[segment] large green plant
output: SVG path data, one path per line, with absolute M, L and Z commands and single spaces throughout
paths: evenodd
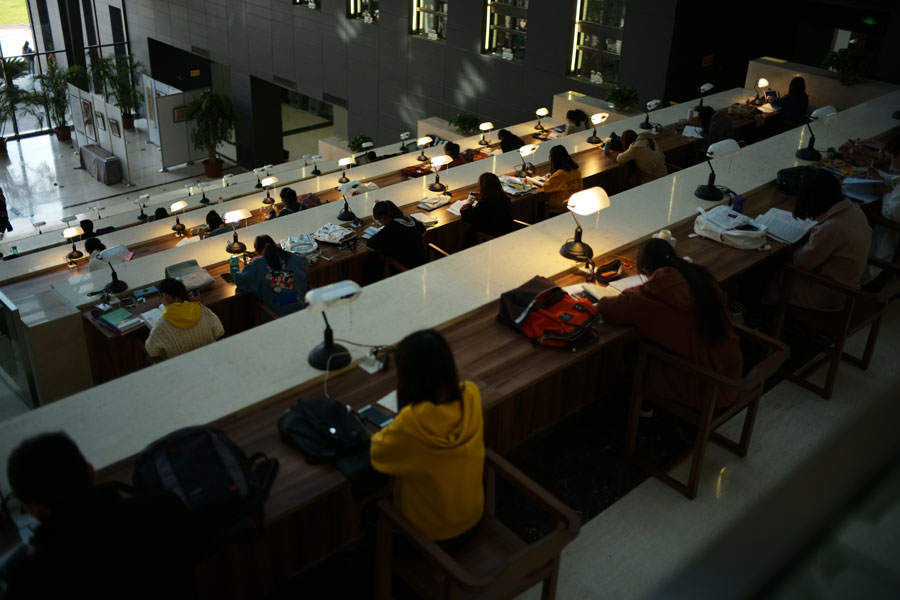
M 34 91 L 28 94 L 27 102 L 37 108 L 44 108 L 49 116 L 52 127 L 56 129 L 62 129 L 68 126 L 67 115 L 69 103 L 68 85 L 70 81 L 68 72 L 53 64 L 46 73 L 34 75 L 35 82 L 39 84 Z
M 847 48 L 836 51 L 831 51 L 827 53 L 822 63 L 822 67 L 828 69 L 832 69 L 838 72 L 841 84 L 848 86 L 855 84 L 860 80 L 865 60 L 865 55 L 861 50 L 854 48 Z
M 348 147 L 353 153 L 357 153 L 363 151 L 363 144 L 369 142 L 373 142 L 373 140 L 370 136 L 366 135 L 358 135 L 348 140 Z
M 134 59 L 133 55 L 114 55 L 97 59 L 91 62 L 91 75 L 104 86 L 106 98 L 117 106 L 124 115 L 135 115 L 140 109 L 143 103 L 143 96 L 140 84 L 140 75 L 146 71 L 142 63 Z
M 4 134 L 6 126 L 18 106 L 25 103 L 27 93 L 14 84 L 14 80 L 28 73 L 29 69 L 28 64 L 24 59 L 17 57 L 15 58 L 5 58 L 0 61 L 0 138 Z
M 614 86 L 608 90 L 606 100 L 614 104 L 618 109 L 627 110 L 636 104 L 638 100 L 638 96 L 635 89 L 629 86 Z
M 481 121 L 477 115 L 470 113 L 459 113 L 452 118 L 448 123 L 456 128 L 457 132 L 461 134 L 467 134 L 474 133 L 477 129 Z
M 187 105 L 188 120 L 193 121 L 192 138 L 195 149 L 207 149 L 209 164 L 216 163 L 216 148 L 221 142 L 226 141 L 237 122 L 237 114 L 229 97 L 207 89 Z

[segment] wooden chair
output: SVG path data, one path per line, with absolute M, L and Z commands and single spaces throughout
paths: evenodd
M 497 236 L 492 235 L 484 232 L 479 232 L 477 242 L 479 244 L 496 238 Z M 514 230 L 517 230 L 529 227 L 531 224 L 517 219 L 513 219 Z
M 696 497 L 704 455 L 708 442 L 712 440 L 744 457 L 747 453 L 764 384 L 767 378 L 774 374 L 789 355 L 788 347 L 778 340 L 736 324 L 735 330 L 741 340 L 746 360 L 752 348 L 753 355 L 762 357 L 756 364 L 744 369 L 747 374 L 740 379 L 732 379 L 718 374 L 646 341 L 641 341 L 628 414 L 625 455 L 628 460 L 692 499 Z M 694 445 L 671 464 L 661 468 L 640 459 L 636 454 L 636 444 L 642 404 L 646 399 L 697 428 L 697 433 Z M 648 359 L 676 368 L 704 383 L 705 392 L 701 399 L 701 408 L 690 407 L 674 400 L 645 393 L 644 382 L 647 373 Z M 740 440 L 736 443 L 717 433 L 717 428 L 746 408 Z M 687 484 L 672 478 L 667 471 L 691 454 L 693 459 Z M 725 408 L 716 408 L 717 394 L 729 390 L 737 394 L 734 403 Z
M 811 336 L 820 331 L 835 340 L 797 372 L 788 375 L 787 379 L 828 399 L 831 397 L 841 358 L 864 370 L 868 368 L 875 348 L 882 318 L 888 303 L 900 294 L 900 279 L 896 276 L 900 269 L 897 264 L 870 257 L 868 263 L 895 274 L 879 292 L 866 292 L 840 284 L 827 277 L 804 270 L 790 264 L 785 265 L 785 276 L 776 318 L 774 336 L 781 338 L 785 319 L 789 319 L 809 330 Z M 797 279 L 816 284 L 844 295 L 844 304 L 840 310 L 826 312 L 797 307 L 788 303 L 792 282 Z M 847 338 L 866 327 L 870 327 L 862 357 L 855 357 L 843 351 Z M 829 362 L 823 387 L 813 384 L 806 378 L 825 362 Z
M 383 277 L 387 278 L 394 274 L 404 272 L 408 270 L 408 267 L 407 267 L 398 261 L 392 258 L 385 256 L 384 259 L 384 266 Z
M 487 449 L 485 459 L 485 513 L 474 534 L 460 549 L 449 553 L 419 532 L 388 499 L 378 501 L 379 516 L 377 534 L 377 597 L 381 600 L 389 600 L 392 596 L 392 574 L 398 575 L 423 598 L 446 600 L 468 598 L 491 599 L 512 598 L 542 581 L 542 600 L 555 599 L 561 551 L 579 533 L 581 521 L 577 514 L 543 489 L 495 452 Z M 532 544 L 525 542 L 501 523 L 495 516 L 495 482 L 496 474 L 545 510 L 550 515 L 552 531 Z M 395 531 L 402 535 L 410 549 L 393 547 Z
M 280 316 L 273 311 L 262 302 L 256 298 L 255 303 L 254 320 L 254 325 L 259 325 L 270 320 L 277 320 Z
M 443 257 L 450 256 L 450 254 L 436 245 L 432 243 L 427 244 L 428 255 L 428 259 L 430 262 L 438 259 Z

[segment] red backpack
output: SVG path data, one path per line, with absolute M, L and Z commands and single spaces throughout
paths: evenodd
M 525 284 L 501 295 L 501 302 L 498 320 L 518 330 L 538 345 L 567 348 L 596 339 L 596 326 L 601 317 L 588 299 L 576 300 L 547 278 L 535 276 Z

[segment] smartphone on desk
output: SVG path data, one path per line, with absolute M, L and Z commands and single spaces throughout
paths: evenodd
M 122 302 L 122 306 L 129 309 L 135 307 L 136 303 L 135 299 L 131 298 L 124 298 Z
M 232 273 L 224 273 L 220 275 L 225 282 L 233 284 L 234 282 L 234 277 Z
M 371 405 L 367 405 L 358 411 L 359 416 L 365 420 L 371 423 L 380 429 L 391 423 L 395 418 Z

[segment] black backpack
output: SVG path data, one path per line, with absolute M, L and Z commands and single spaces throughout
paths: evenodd
M 805 174 L 810 171 L 811 167 L 806 165 L 801 166 L 793 167 L 782 169 L 777 172 L 775 181 L 778 188 L 786 193 L 793 195 L 798 195 L 802 179 Z
M 137 493 L 151 493 L 163 489 L 174 493 L 184 504 L 191 516 L 191 534 L 201 555 L 225 543 L 253 539 L 261 534 L 263 525 L 263 507 L 278 471 L 278 461 L 259 452 L 248 457 L 221 429 L 207 426 L 195 426 L 177 430 L 150 444 L 137 457 L 133 474 L 133 484 Z

